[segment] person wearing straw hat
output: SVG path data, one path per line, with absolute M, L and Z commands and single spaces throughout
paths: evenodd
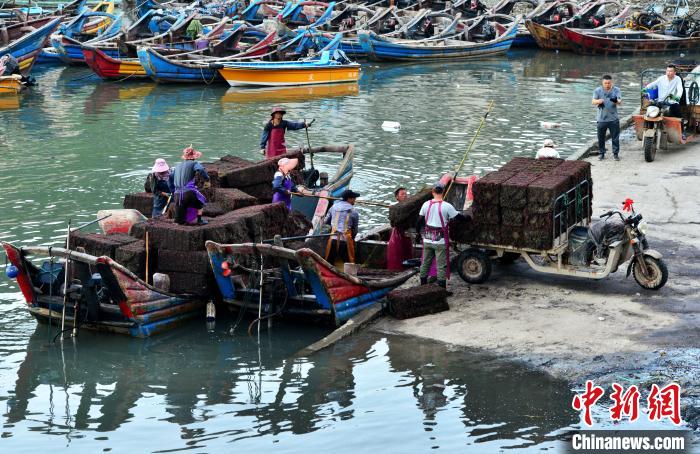
M 539 149 L 536 154 L 536 159 L 555 158 L 560 158 L 559 154 L 555 147 L 555 144 L 553 140 L 548 138 L 544 142 L 542 148 Z
M 354 208 L 355 203 L 360 194 L 348 189 L 341 194 L 341 199 L 335 202 L 326 215 L 324 222 L 331 226 L 331 234 L 335 234 L 328 238 L 324 257 L 329 263 L 334 264 L 336 260 L 340 260 L 344 263 L 355 263 L 355 246 L 354 239 L 358 233 L 359 221 L 359 214 Z
M 278 170 L 274 175 L 272 186 L 274 192 L 272 200 L 273 203 L 283 202 L 289 211 L 291 211 L 291 192 L 298 192 L 298 188 L 291 178 L 291 172 L 298 164 L 298 158 L 283 158 L 278 161 Z
M 308 124 L 304 121 L 296 121 L 284 120 L 283 117 L 287 112 L 281 107 L 273 107 L 271 114 L 271 118 L 264 127 L 261 137 L 260 144 L 261 153 L 263 153 L 267 160 L 286 153 L 285 134 L 287 130 L 297 130 L 307 128 Z
M 169 185 L 170 169 L 164 158 L 157 158 L 151 172 L 148 176 L 145 185 L 146 192 L 153 194 L 153 199 L 152 218 L 156 218 L 161 216 L 167 204 L 167 201 L 172 192 Z
M 197 159 L 202 156 L 202 153 L 196 150 L 191 145 L 184 149 L 182 156 L 183 161 L 176 166 L 170 176 L 169 181 L 175 207 L 175 214 L 174 219 L 177 224 L 191 224 L 204 225 L 208 223 L 207 221 L 202 219 L 202 211 L 204 206 L 207 201 L 206 197 L 200 193 L 195 184 L 195 178 L 198 173 L 201 178 L 205 180 L 205 187 L 209 186 L 209 177 L 206 171 L 202 165 Z

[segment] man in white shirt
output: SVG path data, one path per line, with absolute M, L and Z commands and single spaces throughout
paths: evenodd
M 536 154 L 536 159 L 555 158 L 561 158 L 557 150 L 556 150 L 554 141 L 551 139 L 545 139 L 542 148 L 539 149 Z
M 683 81 L 676 73 L 676 68 L 674 64 L 669 64 L 666 69 L 666 74 L 660 77 L 646 86 L 645 89 L 648 89 L 656 87 L 658 88 L 658 97 L 655 101 L 667 102 L 670 104 L 669 111 L 669 116 L 674 117 L 682 117 L 679 103 L 684 92 Z
M 421 285 L 427 284 L 427 280 L 433 259 L 435 257 L 437 274 L 437 284 L 446 289 L 446 283 L 448 270 L 449 240 L 448 224 L 451 219 L 462 216 L 451 204 L 443 200 L 443 195 L 445 188 L 444 184 L 438 183 L 433 188 L 432 193 L 433 199 L 425 202 L 422 206 L 419 213 L 419 230 L 424 225 L 423 234 L 423 252 L 420 273 Z

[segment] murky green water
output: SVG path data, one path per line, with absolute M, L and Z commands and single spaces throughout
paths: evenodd
M 489 452 L 516 447 L 537 451 L 561 446 L 556 437 L 579 420 L 570 409 L 571 393 L 566 385 L 514 366 L 504 367 L 468 353 L 448 350 L 445 346 L 409 338 L 364 334 L 309 359 L 289 360 L 291 354 L 325 334 L 313 328 L 277 327 L 258 344 L 241 326 L 233 337 L 228 332 L 233 320 L 221 319 L 212 333 L 199 321 L 171 333 L 145 341 L 81 333 L 76 345 L 69 341 L 62 349 L 50 343 L 47 326 L 38 326 L 26 312 L 17 288 L 3 277 L 0 282 L 0 448 L 4 452 L 60 450 L 134 452 L 192 450 L 196 452 L 313 451 L 363 452 L 370 446 L 389 452 L 424 452 L 434 447 L 447 452 Z M 120 206 L 123 194 L 141 188 L 144 176 L 156 156 L 175 163 L 182 148 L 192 143 L 210 159 L 231 153 L 256 160 L 260 128 L 273 104 L 283 103 L 292 118 L 316 118 L 310 143 L 352 142 L 357 145 L 355 188 L 369 199 L 389 201 L 394 187 L 400 184 L 415 190 L 453 168 L 463 154 L 491 98 L 496 105 L 466 165 L 465 173 L 482 173 L 499 166 L 515 155 L 532 156 L 544 138 L 552 137 L 566 155 L 594 136 L 594 111 L 589 98 L 602 73 L 613 73 L 624 95 L 623 116 L 637 105 L 639 69 L 663 65 L 666 58 L 630 59 L 581 57 L 547 52 L 513 52 L 509 59 L 418 66 L 400 65 L 366 67 L 359 88 L 347 87 L 319 94 L 301 95 L 297 92 L 237 93 L 222 87 L 157 86 L 143 82 L 107 83 L 94 80 L 84 68 L 49 67 L 36 70 L 39 87 L 17 98 L 0 98 L 0 238 L 22 244 L 59 244 L 67 219 L 91 220 L 99 209 Z M 385 221 L 385 213 L 379 210 L 362 211 L 364 227 Z M 385 120 L 401 122 L 399 133 L 382 131 L 381 124 Z M 316 166 L 332 170 L 337 158 L 316 157 Z M 305 143 L 304 132 L 289 132 L 288 145 Z M 542 129 L 540 122 L 558 122 L 559 129 Z

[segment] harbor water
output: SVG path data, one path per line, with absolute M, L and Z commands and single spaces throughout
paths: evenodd
M 565 384 L 521 367 L 423 340 L 364 332 L 310 358 L 290 359 L 295 352 L 328 333 L 320 328 L 276 325 L 259 340 L 246 334 L 247 319 L 236 325 L 236 316 L 221 315 L 213 330 L 198 321 L 147 341 L 81 332 L 75 342 L 53 343 L 57 327 L 38 325 L 28 314 L 17 286 L 3 274 L 0 282 L 0 450 L 5 453 L 72 450 L 79 452 L 269 451 L 292 452 L 332 449 L 339 453 L 362 452 L 367 445 L 388 452 L 490 452 L 518 448 L 533 452 L 561 447 L 560 436 L 579 425 L 579 415 L 571 410 L 572 391 Z M 512 156 L 533 156 L 545 138 L 553 138 L 563 156 L 571 153 L 595 136 L 595 110 L 589 102 L 602 74 L 612 74 L 623 93 L 622 116 L 630 114 L 639 104 L 639 72 L 648 67 L 662 67 L 669 58 L 602 58 L 541 51 L 514 51 L 506 58 L 443 64 L 413 65 L 366 65 L 359 85 L 236 91 L 223 86 L 162 86 L 140 81 L 101 82 L 85 68 L 37 67 L 33 74 L 40 84 L 19 97 L 0 97 L 0 239 L 19 244 L 60 245 L 69 218 L 76 222 L 92 220 L 99 209 L 120 207 L 124 193 L 142 190 L 145 176 L 156 157 L 175 164 L 183 147 L 193 144 L 209 161 L 228 154 L 259 160 L 259 134 L 272 106 L 284 105 L 290 119 L 317 119 L 309 132 L 310 145 L 353 142 L 357 149 L 352 187 L 369 200 L 391 202 L 393 189 L 401 184 L 413 191 L 431 183 L 461 160 L 491 99 L 496 104 L 468 159 L 463 174 L 482 174 L 505 164 Z M 386 222 L 386 211 L 362 208 L 361 229 Z M 316 156 L 316 167 L 331 173 L 338 162 L 337 156 Z M 300 131 L 287 133 L 287 146 L 306 145 L 306 134 Z M 401 123 L 398 131 L 382 130 L 384 120 Z

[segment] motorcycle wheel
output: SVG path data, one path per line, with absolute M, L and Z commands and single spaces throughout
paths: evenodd
M 491 259 L 483 252 L 477 249 L 471 248 L 461 252 L 457 260 L 457 267 L 458 273 L 463 280 L 470 284 L 479 284 L 485 282 L 491 274 L 492 268 Z
M 655 158 L 656 152 L 656 147 L 654 143 L 654 137 L 644 137 L 643 142 L 644 156 L 646 162 L 653 162 Z
M 633 265 L 633 275 L 636 282 L 643 288 L 651 290 L 657 290 L 663 287 L 667 281 L 668 277 L 668 270 L 666 265 L 662 260 L 647 256 L 643 256 L 647 269 L 650 273 L 649 277 L 644 276 L 644 275 L 637 259 Z

